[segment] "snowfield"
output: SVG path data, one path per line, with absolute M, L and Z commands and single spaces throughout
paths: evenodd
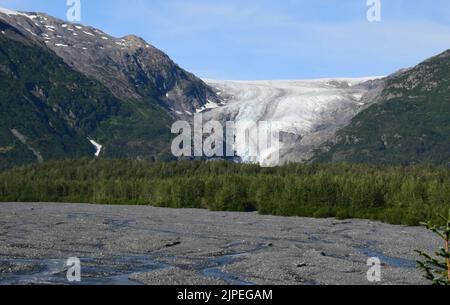
M 332 137 L 337 130 L 348 124 L 353 117 L 370 103 L 370 99 L 363 98 L 374 85 L 369 81 L 381 78 L 379 77 L 369 77 L 367 78 L 351 78 L 286 81 L 230 81 L 204 80 L 207 84 L 216 89 L 218 94 L 224 99 L 225 105 L 210 110 L 204 113 L 204 120 L 233 121 L 237 122 L 251 120 L 255 122 L 280 122 L 281 147 L 280 151 L 282 162 L 293 161 L 305 162 L 312 156 L 312 150 Z M 240 156 L 244 162 L 253 161 L 264 163 L 267 152 L 260 152 L 260 158 L 256 160 L 244 155 Z

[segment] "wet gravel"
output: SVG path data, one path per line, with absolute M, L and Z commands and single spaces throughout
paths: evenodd
M 231 213 L 184 209 L 165 209 L 142 206 L 115 206 L 80 204 L 42 203 L 0 203 L 0 284 L 68 284 L 66 277 L 66 260 L 70 257 L 77 257 L 81 259 L 82 280 L 80 284 L 175 284 L 202 285 L 231 284 L 243 285 L 262 284 L 310 285 L 331 284 L 370 284 L 367 280 L 367 258 L 378 257 L 382 262 L 382 280 L 377 284 L 427 284 L 416 267 L 414 249 L 432 250 L 439 247 L 439 241 L 423 228 L 396 226 L 363 220 L 340 221 L 333 219 L 315 219 L 307 218 L 262 216 L 255 213 Z

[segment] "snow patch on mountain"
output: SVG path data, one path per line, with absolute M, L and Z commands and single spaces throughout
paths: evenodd
M 26 15 L 21 13 L 20 12 L 4 8 L 1 8 L 0 6 L 0 13 L 6 14 L 7 15 L 11 15 L 9 16 L 14 15 L 12 16 L 17 15 Z
M 9 16 L 23 16 L 28 18 L 32 20 L 38 17 L 36 14 L 28 14 L 12 10 L 0 7 L 0 13 L 5 14 Z
M 99 157 L 102 150 L 103 146 L 98 143 L 95 141 L 91 139 L 88 139 L 91 143 L 96 149 L 95 156 L 98 157 Z

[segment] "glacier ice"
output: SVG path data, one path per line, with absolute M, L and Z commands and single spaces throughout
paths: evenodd
M 242 122 L 240 121 L 269 122 L 278 123 L 280 127 L 281 139 L 281 150 L 282 162 L 294 161 L 303 162 L 311 158 L 313 150 L 333 136 L 338 129 L 348 124 L 353 117 L 367 104 L 364 98 L 370 87 L 363 85 L 368 81 L 380 78 L 381 77 L 369 77 L 367 78 L 347 78 L 304 80 L 247 81 L 225 81 L 204 79 L 206 83 L 221 93 L 225 103 L 204 112 L 205 121 L 212 120 Z M 244 155 L 239 156 L 245 162 L 251 162 L 264 163 L 266 157 L 270 152 L 261 151 L 257 160 Z

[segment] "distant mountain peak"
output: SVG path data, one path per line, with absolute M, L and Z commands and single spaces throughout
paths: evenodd
M 133 35 L 128 35 L 121 38 L 114 37 L 98 29 L 80 24 L 72 23 L 40 13 L 31 13 L 0 9 L 0 18 L 32 39 L 44 44 L 53 51 L 74 69 L 98 80 L 107 87 L 118 97 L 122 99 L 151 99 L 155 100 L 172 112 L 176 117 L 178 113 L 195 112 L 203 107 L 211 101 L 220 102 L 219 98 L 211 88 L 198 78 L 182 69 L 160 50 L 146 42 L 143 38 Z
M 0 120 L 0 170 L 16 165 L 47 160 L 93 156 L 115 158 L 166 160 L 171 159 L 170 148 L 170 124 L 178 118 L 186 119 L 188 113 L 193 113 L 218 99 L 214 91 L 200 79 L 179 67 L 164 53 L 141 38 L 134 35 L 117 38 L 93 27 L 65 21 L 42 13 L 21 12 L 1 8 L 0 13 Z
M 8 15 L 26 15 L 22 13 L 17 11 L 4 8 L 1 8 L 0 6 L 0 13 Z
M 126 35 L 128 36 L 124 36 L 122 39 L 138 44 L 147 45 L 147 42 L 142 38 L 138 36 L 134 35 Z
M 325 144 L 316 152 L 315 161 L 387 164 L 450 164 L 450 63 L 450 51 L 446 51 L 438 55 L 430 58 L 412 68 L 400 70 L 384 79 L 384 84 L 378 93 L 374 104 L 357 115 L 348 126 L 339 131 L 333 139 Z

